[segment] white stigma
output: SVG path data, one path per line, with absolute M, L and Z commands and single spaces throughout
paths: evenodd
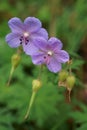
M 28 37 L 29 35 L 29 33 L 28 32 L 24 32 L 24 37 Z
M 48 51 L 48 53 L 47 54 L 51 56 L 53 55 L 53 52 L 52 51 Z

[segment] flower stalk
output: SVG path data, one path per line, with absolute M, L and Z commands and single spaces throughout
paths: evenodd
M 10 86 L 10 84 L 12 77 L 14 70 L 15 70 L 13 66 L 12 67 L 10 73 L 8 83 L 7 81 L 7 86 Z
M 12 55 L 11 59 L 11 63 L 12 65 L 10 73 L 8 83 L 7 81 L 7 86 L 10 86 L 11 80 L 15 69 L 16 69 L 20 62 L 21 58 L 19 54 L 16 54 Z
M 24 120 L 26 120 L 30 114 L 30 111 L 34 101 L 35 97 L 36 94 L 39 89 L 41 88 L 42 84 L 40 80 L 36 79 L 34 81 L 33 79 L 32 86 L 32 94 L 29 104 L 28 109 L 24 118 Z
M 24 118 L 25 121 L 28 117 L 30 113 L 31 108 L 35 98 L 36 93 L 37 92 L 33 91 L 29 104 L 27 112 Z

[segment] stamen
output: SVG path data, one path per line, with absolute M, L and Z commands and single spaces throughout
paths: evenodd
M 20 40 L 21 41 L 22 41 L 21 37 Z
M 27 43 L 29 42 L 25 42 L 25 45 L 29 44 Z
M 26 41 L 29 42 L 28 38 Z
M 46 59 L 46 56 L 44 56 L 44 59 Z
M 23 39 L 23 36 L 21 36 L 21 39 Z
M 25 43 L 23 44 L 27 45 L 29 41 L 29 33 L 25 32 L 24 32 L 22 36 L 21 36 L 19 40 L 20 40 L 20 44 Z

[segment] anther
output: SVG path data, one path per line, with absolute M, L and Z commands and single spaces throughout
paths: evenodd
M 25 42 L 25 45 L 29 44 L 27 43 L 29 42 Z
M 46 56 L 44 56 L 44 59 L 46 59 Z
M 29 40 L 25 40 L 28 42 L 29 42 Z
M 20 41 L 22 41 L 22 38 L 20 38 Z

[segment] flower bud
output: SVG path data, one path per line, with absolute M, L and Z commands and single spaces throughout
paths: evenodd
M 42 84 L 40 80 L 36 79 L 32 81 L 32 88 L 34 92 L 35 90 L 35 92 L 39 90 L 41 88 Z
M 72 90 L 72 89 L 74 86 L 76 80 L 74 76 L 72 75 L 71 75 L 67 77 L 66 82 L 67 86 L 66 84 L 68 90 Z
M 15 69 L 19 64 L 21 59 L 20 55 L 16 54 L 14 54 L 11 59 L 12 65 Z
M 69 66 L 70 65 L 72 64 L 72 63 L 72 59 L 67 62 Z
M 59 72 L 59 81 L 63 81 L 61 82 L 65 81 L 68 76 L 68 72 L 64 70 L 63 70 Z

